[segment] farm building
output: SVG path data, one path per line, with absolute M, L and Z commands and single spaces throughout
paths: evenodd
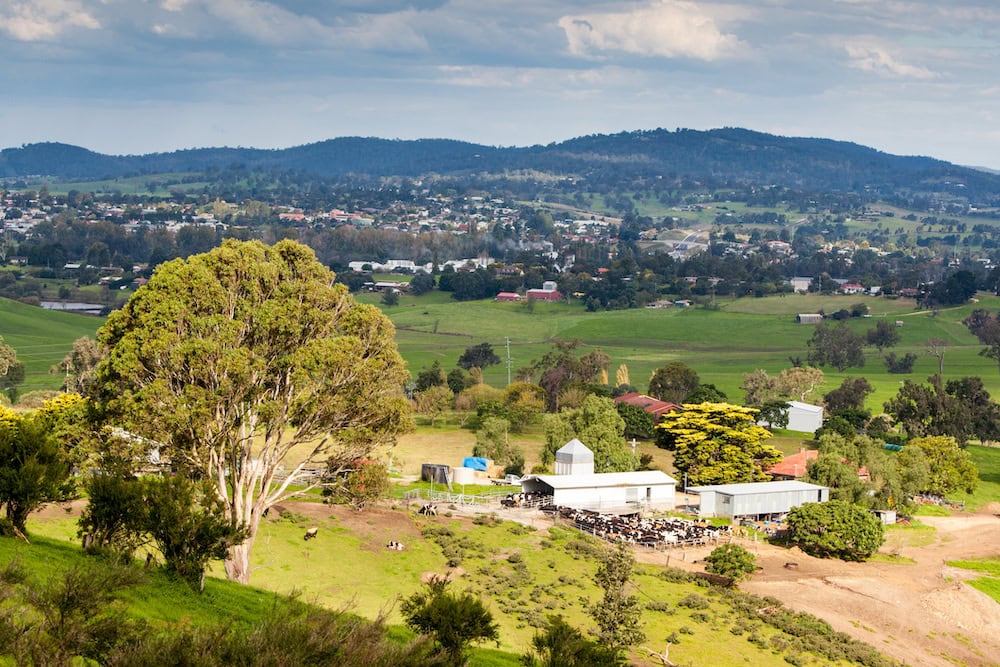
M 787 414 L 788 420 L 787 424 L 784 428 L 795 431 L 814 433 L 822 426 L 823 420 L 823 407 L 817 406 L 796 401 L 789 401 L 787 404 Z M 770 427 L 771 425 L 766 421 L 763 420 L 757 423 L 763 426 Z
M 522 299 L 521 295 L 513 292 L 499 292 L 495 298 L 496 301 L 509 302 L 516 302 Z
M 789 401 L 787 413 L 788 417 L 787 429 L 795 431 L 814 433 L 822 426 L 823 418 L 823 407 L 796 401 Z
M 769 482 L 698 486 L 688 487 L 687 491 L 697 493 L 700 497 L 699 515 L 703 517 L 719 516 L 724 517 L 767 517 L 786 513 L 792 508 L 810 502 L 826 502 L 829 498 L 829 488 L 799 481 L 774 481 Z
M 780 462 L 769 468 L 765 471 L 775 480 L 791 480 L 803 478 L 807 470 L 809 464 L 819 459 L 819 451 L 800 448 L 799 452 L 786 457 Z M 863 481 L 870 481 L 870 474 L 865 466 L 857 467 L 858 478 Z M 848 463 L 847 458 L 840 458 L 843 463 Z
M 530 475 L 521 479 L 522 492 L 554 496 L 552 502 L 555 506 L 608 512 L 633 512 L 645 509 L 673 510 L 675 503 L 676 480 L 661 471 L 639 471 L 635 472 L 553 475 Z
M 823 315 L 819 314 L 809 313 L 802 313 L 797 315 L 796 322 L 802 324 L 817 324 L 823 322 Z

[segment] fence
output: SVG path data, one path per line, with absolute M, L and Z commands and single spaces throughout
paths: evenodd
M 414 489 L 404 493 L 403 499 L 408 502 L 424 501 L 443 504 L 469 505 L 498 504 L 501 499 L 508 495 L 504 492 L 499 492 L 476 494 L 469 494 L 423 489 Z

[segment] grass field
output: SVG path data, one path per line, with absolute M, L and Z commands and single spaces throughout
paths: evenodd
M 801 312 L 832 311 L 863 301 L 869 303 L 874 316 L 849 322 L 860 334 L 873 327 L 880 318 L 900 323 L 901 342 L 893 351 L 900 356 L 910 351 L 919 357 L 911 375 L 889 374 L 875 350 L 866 350 L 866 366 L 840 372 L 826 368 L 826 382 L 817 396 L 837 386 L 846 377 L 865 376 L 876 390 L 867 403 L 876 413 L 897 391 L 904 378 L 922 382 L 937 371 L 937 360 L 925 353 L 925 340 L 943 338 L 948 345 L 944 361 L 945 379 L 979 374 L 992 394 L 1000 395 L 1000 376 L 994 363 L 978 355 L 982 347 L 960 322 L 976 307 L 1000 309 L 1000 298 L 982 295 L 977 303 L 933 313 L 915 310 L 912 301 L 845 296 L 794 295 L 720 302 L 720 310 L 691 309 L 635 310 L 589 313 L 578 303 L 536 304 L 532 313 L 523 305 L 487 301 L 457 303 L 436 292 L 432 298 L 403 296 L 397 306 L 384 309 L 397 326 L 397 342 L 413 374 L 437 361 L 451 369 L 467 346 L 489 341 L 505 363 L 486 369 L 485 380 L 492 385 L 506 385 L 506 345 L 509 338 L 512 368 L 522 368 L 549 350 L 553 339 L 579 339 L 586 349 L 600 349 L 611 357 L 611 373 L 621 364 L 628 366 L 631 383 L 644 391 L 652 371 L 670 361 L 683 361 L 698 372 L 702 382 L 715 384 L 735 402 L 743 401 L 739 387 L 745 374 L 759 367 L 775 374 L 791 365 L 789 357 L 806 358 L 813 327 L 794 323 L 794 315 Z
M 223 582 L 218 566 L 201 597 L 154 574 L 149 583 L 124 594 L 135 615 L 163 621 L 199 624 L 214 620 L 254 621 L 265 608 L 273 593 L 299 592 L 305 600 L 329 607 L 349 608 L 368 618 L 387 611 L 391 623 L 399 623 L 398 600 L 419 588 L 423 574 L 449 571 L 449 557 L 465 574 L 455 585 L 483 596 L 500 626 L 501 650 L 486 646 L 474 653 L 471 665 L 516 665 L 518 655 L 548 615 L 557 613 L 587 632 L 593 626 L 587 608 L 601 597 L 592 579 L 604 544 L 563 527 L 536 530 L 508 522 L 496 522 L 488 517 L 477 523 L 443 516 L 427 521 L 406 511 L 386 509 L 358 514 L 350 510 L 328 519 L 302 517 L 291 512 L 263 523 L 254 551 L 253 589 Z M 807 657 L 809 665 L 838 664 L 815 654 L 802 654 L 796 639 L 752 617 L 720 593 L 688 581 L 670 580 L 659 566 L 639 565 L 633 581 L 642 606 L 646 645 L 660 651 L 671 637 L 670 659 L 679 664 L 733 666 L 750 664 L 768 667 L 787 664 L 785 656 Z M 0 559 L 19 558 L 44 577 L 67 568 L 82 557 L 78 546 L 60 541 L 73 532 L 73 518 L 57 517 L 30 521 L 34 542 L 31 546 L 8 539 L 0 540 Z M 301 540 L 304 528 L 313 525 L 320 527 L 319 538 L 308 542 Z M 406 550 L 401 553 L 384 549 L 386 538 L 405 542 Z
M 960 502 L 964 502 L 967 509 L 976 510 L 991 502 L 1000 502 L 1000 447 L 990 447 L 970 445 L 967 449 L 970 453 L 979 473 L 979 483 L 973 494 L 958 493 L 954 494 L 952 499 Z
M 925 340 L 938 337 L 948 342 L 944 363 L 945 379 L 979 375 L 993 395 L 1000 395 L 1000 374 L 995 363 L 978 355 L 982 347 L 960 322 L 976 307 L 1000 309 L 1000 298 L 980 294 L 979 302 L 934 313 L 914 310 L 913 302 L 865 297 L 804 295 L 719 301 L 719 309 L 643 309 L 590 313 L 579 303 L 537 303 L 531 312 L 525 305 L 490 301 L 456 302 L 441 292 L 418 297 L 403 295 L 398 305 L 384 308 L 397 327 L 397 343 L 413 375 L 436 361 L 451 370 L 466 347 L 488 341 L 504 362 L 485 370 L 485 381 L 499 387 L 507 385 L 507 342 L 509 338 L 512 370 L 524 367 L 550 350 L 553 339 L 580 339 L 584 350 L 600 349 L 611 357 L 611 375 L 622 363 L 628 367 L 631 383 L 644 391 L 652 371 L 670 361 L 682 361 L 697 370 L 702 382 L 715 384 L 735 402 L 742 402 L 742 376 L 760 367 L 775 375 L 791 365 L 790 357 L 806 358 L 813 327 L 794 323 L 795 313 L 846 308 L 862 300 L 870 305 L 874 317 L 852 320 L 849 325 L 862 334 L 882 319 L 900 323 L 901 342 L 894 350 L 898 356 L 910 352 L 919 356 L 911 375 L 889 375 L 875 350 L 866 351 L 866 366 L 841 372 L 826 368 L 826 383 L 817 390 L 816 397 L 837 386 L 846 377 L 866 376 L 876 390 L 867 403 L 876 412 L 895 394 L 904 378 L 922 382 L 937 370 L 937 360 L 925 353 Z M 29 380 L 25 389 L 58 387 L 59 379 L 45 374 L 68 350 L 75 337 L 94 334 L 101 320 L 45 311 L 0 299 L 0 334 L 28 362 Z M 379 304 L 379 295 L 361 294 L 359 300 Z
M 104 319 L 47 310 L 6 299 L 0 299 L 0 333 L 5 343 L 15 349 L 19 360 L 26 364 L 26 379 L 21 388 L 22 393 L 39 389 L 57 389 L 62 381 L 61 377 L 48 373 L 51 367 L 58 364 L 71 349 L 73 341 L 82 336 L 94 336 Z

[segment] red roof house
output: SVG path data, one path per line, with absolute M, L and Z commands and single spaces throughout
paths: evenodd
M 631 392 L 615 398 L 614 399 L 615 403 L 626 403 L 640 407 L 650 413 L 654 416 L 654 421 L 658 422 L 661 416 L 666 413 L 678 408 L 677 404 L 661 400 L 635 392 Z

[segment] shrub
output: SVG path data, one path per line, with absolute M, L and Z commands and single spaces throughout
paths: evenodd
M 710 608 L 710 603 L 707 599 L 700 595 L 692 593 L 687 595 L 678 602 L 678 606 L 684 607 L 695 610 L 701 610 Z
M 715 548 L 705 559 L 707 563 L 706 571 L 728 577 L 737 581 L 753 573 L 756 569 L 756 558 L 751 552 L 741 546 L 733 544 L 728 544 Z

